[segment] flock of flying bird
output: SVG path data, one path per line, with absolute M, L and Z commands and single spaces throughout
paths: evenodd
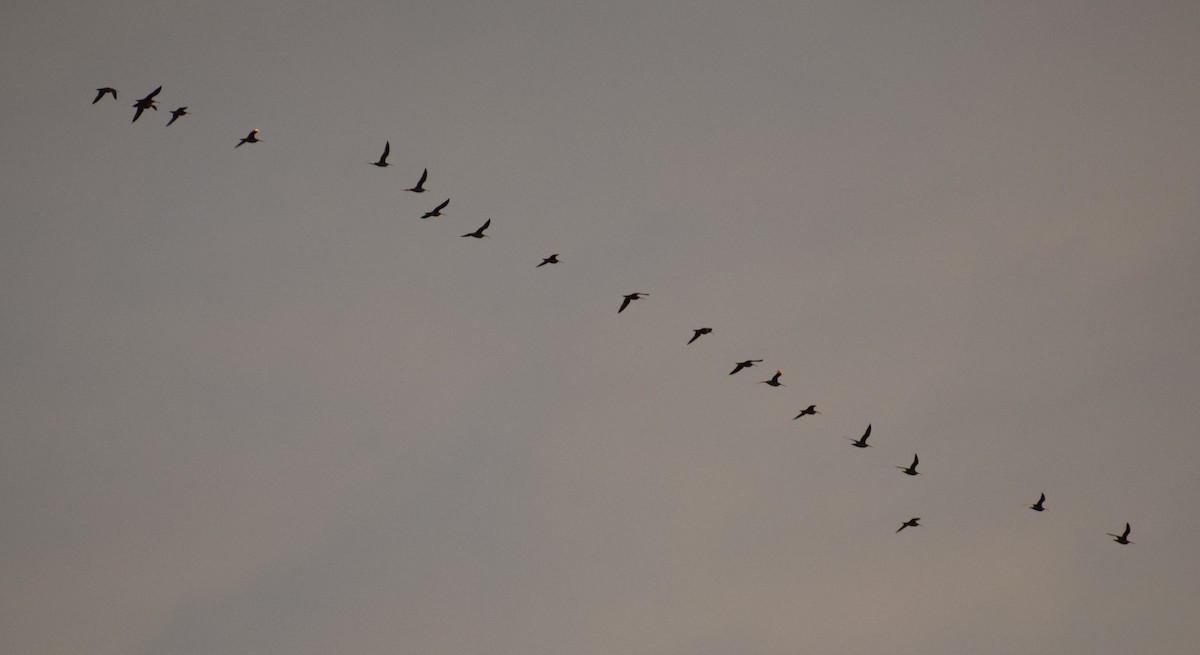
M 162 90 L 161 85 L 132 105 L 136 110 L 131 122 L 136 122 L 147 109 L 158 110 L 155 98 Z M 624 295 L 617 313 L 623 313 L 633 301 L 647 297 L 649 293 L 638 292 Z M 857 439 L 846 437 L 857 448 L 871 447 L 867 442 L 873 427 L 869 423 L 863 434 Z M 1107 533 L 1118 544 L 1125 545 L 1135 543 L 1127 539 L 1132 529 L 1127 522 L 1122 534 Z M 483 233 L 491 226 L 491 219 L 487 219 L 478 229 L 460 236 L 481 239 L 489 236 Z M 404 190 L 416 193 L 424 193 L 429 169 L 424 169 L 416 185 Z M 96 104 L 107 95 L 111 95 L 115 101 L 118 97 L 118 91 L 111 87 L 101 87 L 91 104 Z M 915 453 L 912 462 L 909 466 L 894 466 L 910 476 L 920 475 L 917 469 L 920 459 Z M 423 214 L 420 218 L 424 219 L 443 216 L 442 212 L 450 202 L 448 198 L 432 210 Z M 390 154 L 390 141 L 386 141 L 381 157 L 371 164 L 382 168 L 390 165 L 387 160 Z M 736 363 L 731 375 L 761 363 L 762 359 L 749 359 Z M 260 143 L 258 127 L 254 129 L 236 144 L 236 148 L 248 143 Z M 786 386 L 779 381 L 784 372 L 778 369 L 770 379 L 758 381 L 773 387 Z M 168 127 L 181 117 L 188 114 L 186 105 L 171 111 L 171 118 L 167 123 Z M 704 335 L 712 333 L 712 328 L 703 327 L 693 330 L 693 335 L 687 344 L 691 344 Z M 793 418 L 794 420 L 821 413 L 816 410 L 816 405 L 809 405 Z M 920 527 L 920 517 L 914 517 L 902 523 L 895 533 L 910 527 Z M 535 268 L 559 263 L 559 254 L 555 253 L 543 259 Z M 1043 492 L 1035 504 L 1028 506 L 1034 511 L 1043 512 L 1046 498 Z

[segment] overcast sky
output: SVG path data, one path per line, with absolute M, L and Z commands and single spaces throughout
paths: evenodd
M 471 2 L 80 2 L 14 0 L 0 14 L 0 192 L 0 651 L 30 655 L 667 655 L 1185 653 L 1200 640 L 1200 408 L 1200 4 L 1189 1 Z M 133 102 L 162 84 L 158 108 L 131 124 Z M 750 357 L 764 363 L 730 377 L 734 362 Z M 427 194 L 405 192 L 428 167 Z M 872 449 L 850 447 L 870 422 Z M 622 294 L 649 292 L 618 316 Z M 488 239 L 459 238 L 491 219 Z M 372 167 L 389 139 L 391 167 Z M 1133 546 L 1112 543 L 1129 521 Z M 233 148 L 254 127 L 263 142 Z M 418 218 L 449 197 L 443 217 Z M 785 387 L 757 385 L 780 369 Z M 918 452 L 920 476 L 900 473 Z M 104 85 L 120 94 L 90 103 Z M 792 420 L 809 403 L 823 413 Z M 190 114 L 164 127 L 176 106 Z M 1045 492 L 1047 512 L 1028 509 Z

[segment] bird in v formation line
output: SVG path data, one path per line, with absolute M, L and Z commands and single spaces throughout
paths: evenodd
M 136 122 L 147 109 L 158 110 L 156 96 L 163 90 L 161 85 L 134 103 L 135 113 L 131 122 Z M 873 426 L 869 424 L 860 438 L 845 437 L 857 448 L 872 447 L 867 442 Z M 617 313 L 621 313 L 633 302 L 649 295 L 644 291 L 625 295 Z M 1117 543 L 1123 545 L 1134 544 L 1128 538 L 1132 528 L 1128 521 L 1122 534 L 1107 533 Z M 91 104 L 96 104 L 106 95 L 111 95 L 117 101 L 118 91 L 111 87 L 99 87 Z M 404 190 L 424 194 L 429 169 L 424 169 L 416 185 Z M 481 239 L 489 236 L 483 232 L 491 226 L 491 218 L 477 229 L 461 236 Z M 730 376 L 764 361 L 760 359 L 749 359 L 737 363 Z M 915 454 L 910 466 L 895 466 L 910 476 L 919 475 L 917 468 L 920 458 Z M 382 168 L 390 165 L 387 161 L 390 151 L 390 140 L 388 140 L 379 159 L 371 164 Z M 442 216 L 442 212 L 449 204 L 448 198 L 432 210 L 422 215 L 422 219 Z M 260 143 L 258 128 L 254 128 L 235 147 L 239 147 L 247 143 Z M 189 114 L 187 106 L 182 106 L 170 112 L 172 116 L 166 125 L 170 126 L 181 117 Z M 694 343 L 700 336 L 712 333 L 712 328 L 705 327 L 693 330 L 693 335 L 686 344 Z M 785 386 L 779 380 L 783 371 L 779 370 L 770 379 L 758 381 L 774 387 Z M 809 405 L 792 419 L 796 420 L 804 416 L 819 414 L 815 405 Z M 1045 494 L 1041 493 L 1038 500 L 1028 508 L 1038 512 L 1044 512 Z M 543 259 L 536 267 L 559 263 L 559 254 L 555 253 Z M 896 534 L 908 527 L 919 527 L 920 516 L 903 522 Z

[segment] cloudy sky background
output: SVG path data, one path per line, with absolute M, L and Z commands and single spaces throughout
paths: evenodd
M 8 653 L 128 655 L 490 654 L 712 655 L 1191 652 L 1199 638 L 1200 425 L 1200 5 L 1193 2 L 350 2 L 17 2 L 3 10 L 0 261 L 0 646 Z M 133 101 L 161 84 L 160 109 L 131 124 Z M 121 99 L 89 104 L 99 86 L 117 87 Z M 874 449 L 848 446 L 872 422 Z M 732 363 L 748 357 L 765 363 L 730 378 Z M 490 239 L 460 239 L 491 217 Z M 428 166 L 428 194 L 405 193 Z M 623 293 L 650 292 L 618 317 Z M 392 167 L 370 167 L 390 138 Z M 1135 546 L 1111 543 L 1129 520 Z M 264 143 L 233 148 L 255 126 Z M 917 451 L 922 476 L 899 473 Z M 450 197 L 445 217 L 417 218 Z M 778 368 L 786 387 L 758 385 Z M 790 420 L 812 402 L 824 414 Z M 163 128 L 177 105 L 192 113 Z M 1045 491 L 1047 512 L 1026 509 Z M 924 526 L 893 533 L 914 515 Z M 685 346 L 699 326 L 715 332 Z M 563 263 L 534 269 L 551 252 Z

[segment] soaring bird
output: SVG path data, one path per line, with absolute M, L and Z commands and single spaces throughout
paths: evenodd
M 1128 540 L 1127 538 L 1131 531 L 1130 524 L 1126 523 L 1124 532 L 1120 535 L 1110 533 L 1106 533 L 1110 536 L 1114 537 L 1115 542 L 1123 545 L 1135 543 Z
M 173 123 L 180 117 L 188 115 L 187 108 L 188 107 L 184 106 L 176 109 L 171 112 L 172 118 L 168 121 L 167 126 L 169 126 Z
M 712 328 L 700 328 L 692 331 L 692 338 L 687 340 L 689 344 L 704 335 L 712 333 Z
M 900 528 L 895 532 L 897 533 L 901 531 L 907 527 L 921 527 L 919 524 L 920 517 L 916 517 L 910 519 L 902 524 Z
M 639 299 L 644 296 L 648 296 L 648 293 L 637 292 L 639 293 L 634 293 L 623 296 L 623 301 L 617 313 L 623 312 L 632 301 Z
M 465 237 L 472 237 L 481 239 L 487 236 L 483 232 L 490 226 L 491 220 L 487 219 L 484 224 L 475 231 L 460 236 Z
M 795 420 L 807 415 L 821 414 L 815 410 L 815 405 L 811 405 L 801 411 L 793 420 Z
M 381 156 L 377 162 L 372 162 L 372 164 L 381 167 L 386 167 L 389 165 L 386 160 L 390 152 L 390 140 L 385 142 L 385 147 Z
M 145 109 L 153 109 L 157 111 L 156 101 L 153 98 L 162 91 L 162 86 L 161 85 L 145 97 L 136 101 L 137 102 L 133 105 L 136 109 L 135 115 L 131 122 L 136 122 Z
M 431 217 L 438 217 L 442 216 L 441 212 L 448 204 L 450 200 L 446 199 L 445 201 L 432 210 L 422 215 L 421 218 L 424 219 Z
M 560 263 L 558 257 L 560 256 L 556 253 L 543 259 L 542 262 L 534 267 L 539 267 L 543 266 L 547 264 L 555 264 Z
M 1041 493 L 1038 501 L 1034 504 L 1029 507 L 1036 511 L 1040 512 L 1044 511 L 1044 502 L 1046 498 L 1044 493 Z
M 92 104 L 96 104 L 100 100 L 107 94 L 111 94 L 116 101 L 117 97 L 117 90 L 113 88 L 109 87 L 103 87 L 97 89 L 97 94 Z
M 753 367 L 756 363 L 760 363 L 764 360 L 758 359 L 751 359 L 740 362 L 738 362 L 735 367 L 730 373 L 729 376 L 737 373 L 744 368 Z
M 427 178 L 428 170 L 424 168 L 423 173 L 415 187 L 407 189 L 406 190 L 418 193 L 422 193 L 426 191 L 423 186 Z
M 862 436 L 857 441 L 849 437 L 844 437 L 852 441 L 852 445 L 859 448 L 865 448 L 871 446 L 866 442 L 871 433 L 873 425 L 869 424 Z
M 774 387 L 785 386 L 779 380 L 782 374 L 782 370 L 777 370 L 775 374 L 771 379 L 767 380 L 759 381 L 759 383 L 764 383 Z
M 899 466 L 895 467 L 902 469 L 905 474 L 912 476 L 914 476 L 919 474 L 916 468 L 919 462 L 918 456 L 914 453 L 914 459 L 911 465 L 907 467 Z
M 235 147 L 236 148 L 246 143 L 257 143 L 261 141 L 257 137 L 259 130 L 258 128 L 254 128 L 245 138 L 241 139 Z

